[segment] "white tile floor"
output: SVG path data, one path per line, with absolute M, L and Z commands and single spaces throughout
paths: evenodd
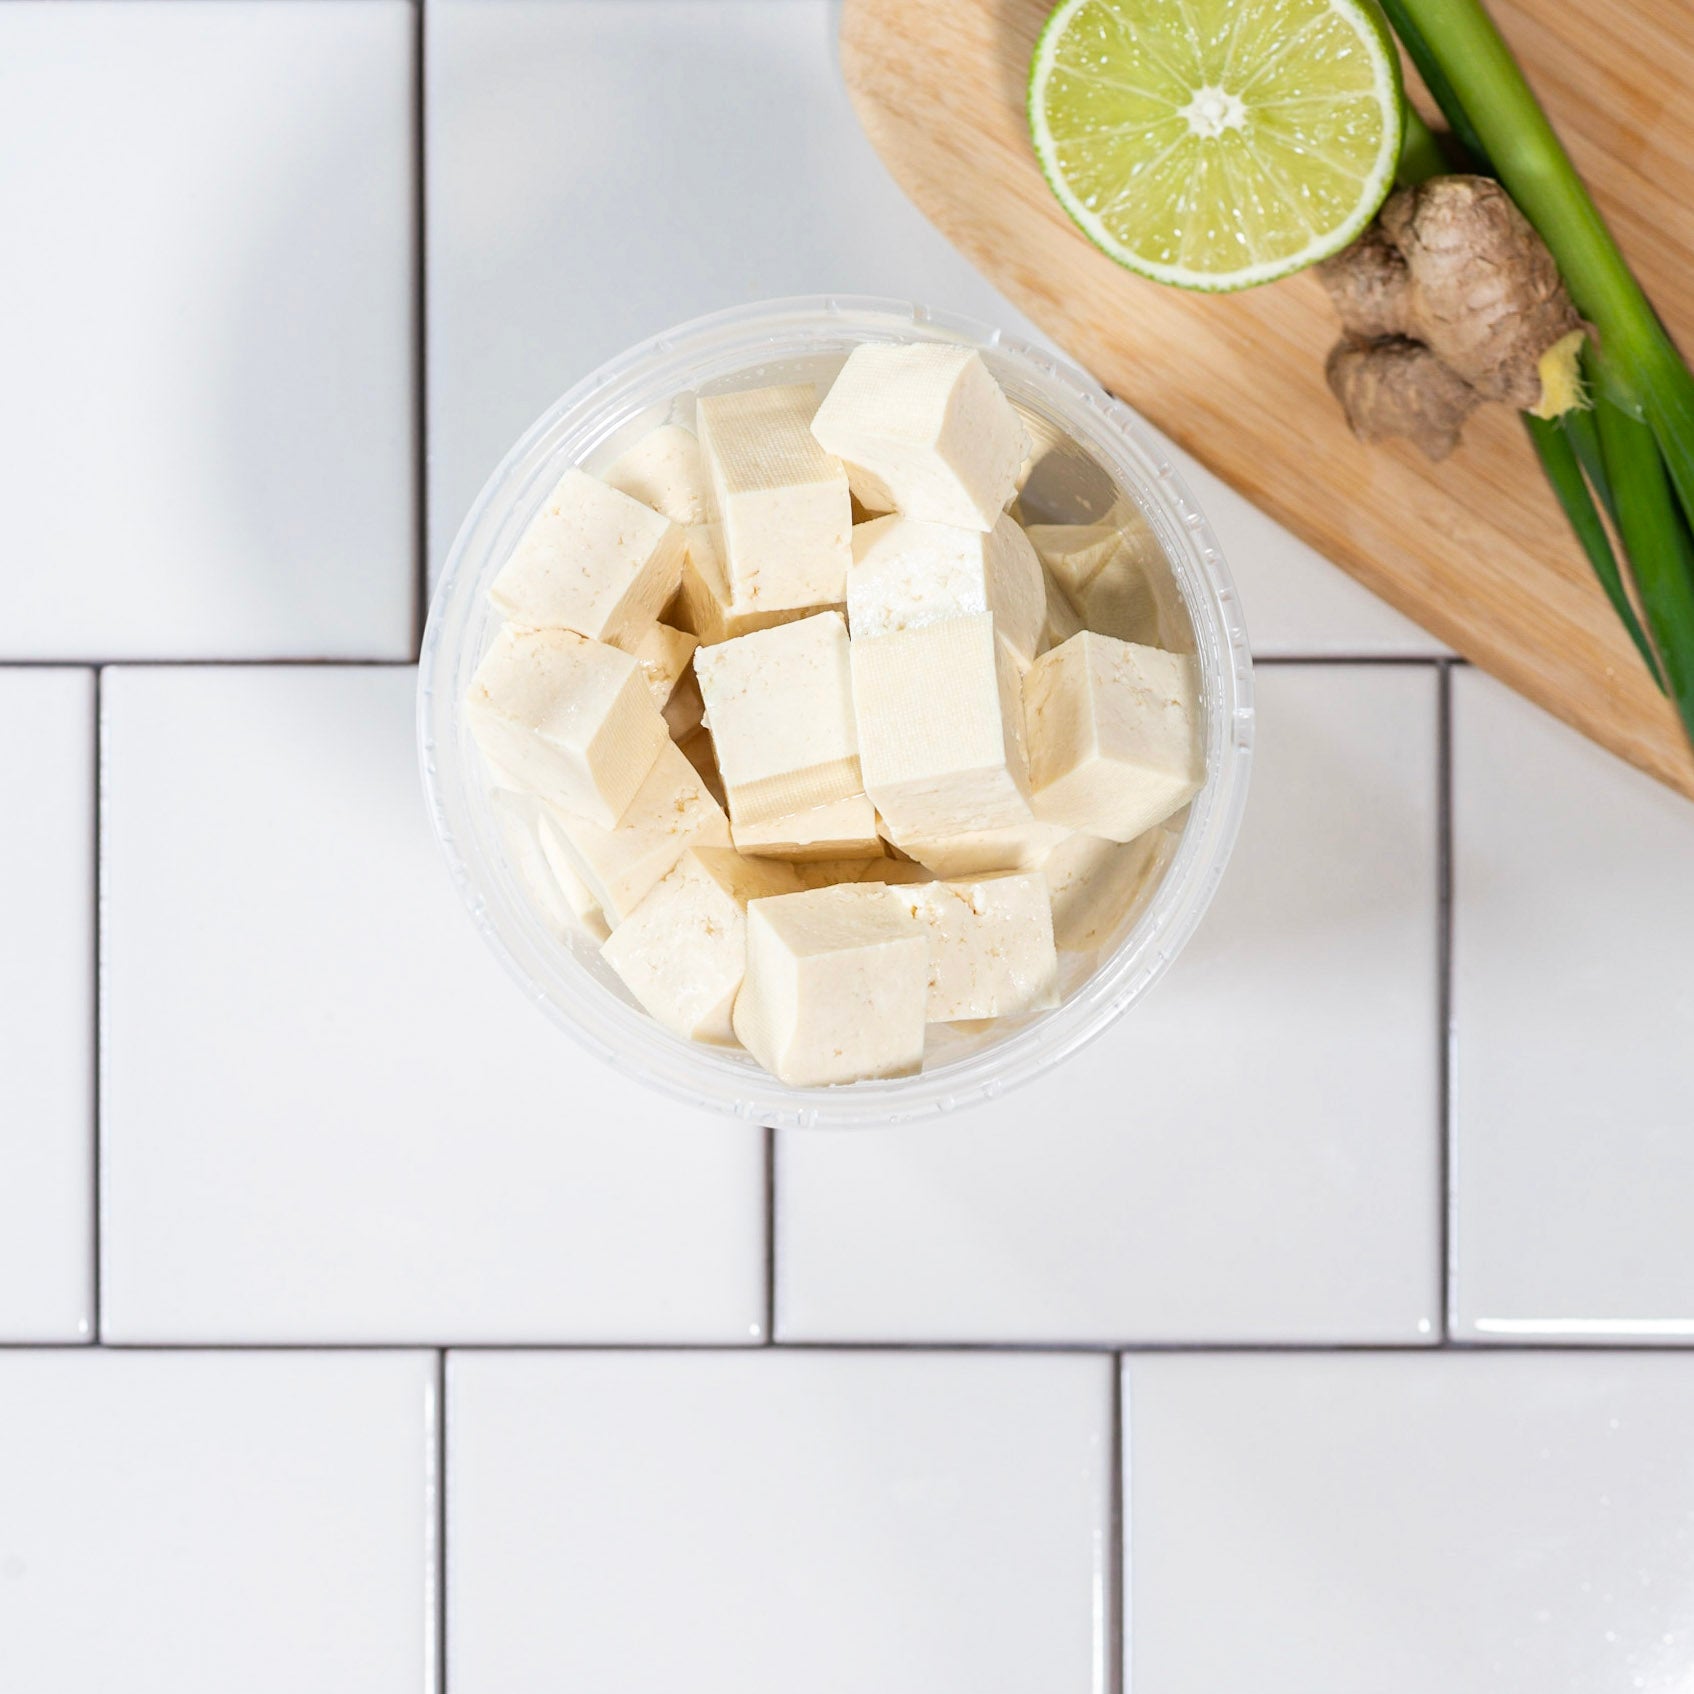
M 902 1135 L 781 1138 L 680 1111 L 595 1067 L 525 1008 L 477 943 L 429 843 L 410 746 L 420 509 L 437 561 L 477 484 L 528 418 L 597 360 L 672 320 L 737 300 L 812 288 L 908 294 L 1031 332 L 904 202 L 858 133 L 834 68 L 829 0 L 12 0 L 0 8 L 0 157 L 0 223 L 0 460 L 12 468 L 0 613 L 0 1450 L 0 1689 L 21 1694 L 330 1690 L 915 1688 L 930 1694 L 1531 1689 L 1687 1691 L 1694 1649 L 1694 1197 L 1692 812 L 1470 671 L 1198 471 L 1264 664 L 1261 753 L 1241 853 L 1193 950 L 1137 1017 L 1034 1096 Z

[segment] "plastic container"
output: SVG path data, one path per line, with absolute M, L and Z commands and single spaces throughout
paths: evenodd
M 768 302 L 714 314 L 658 336 L 605 365 L 561 398 L 516 445 L 483 488 L 456 539 L 434 598 L 422 651 L 419 702 L 420 753 L 428 804 L 447 864 L 479 928 L 525 993 L 582 1045 L 611 1065 L 683 1101 L 775 1126 L 882 1126 L 963 1107 L 1035 1080 L 1098 1034 L 1149 989 L 1188 939 L 1213 895 L 1235 838 L 1246 794 L 1253 729 L 1251 663 L 1238 600 L 1217 544 L 1179 478 L 1130 412 L 1076 368 L 973 321 L 892 300 L 821 296 Z M 569 947 L 548 930 L 505 853 L 462 707 L 467 685 L 499 621 L 485 597 L 488 585 L 564 468 L 601 467 L 646 429 L 670 416 L 691 422 L 693 395 L 776 381 L 829 380 L 852 347 L 868 340 L 957 342 L 978 348 L 1039 442 L 1060 447 L 1051 463 L 1081 474 L 1056 479 L 1046 515 L 1067 522 L 1093 517 L 1103 494 L 1129 496 L 1158 534 L 1187 609 L 1202 681 L 1208 772 L 1163 879 L 1115 950 L 1060 1006 L 993 1040 L 934 1024 L 924 1070 L 915 1076 L 822 1089 L 790 1088 L 767 1074 L 745 1053 L 702 1046 L 674 1036 L 637 1007 L 591 946 Z

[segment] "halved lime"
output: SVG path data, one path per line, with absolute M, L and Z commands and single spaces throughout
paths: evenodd
M 1082 230 L 1111 257 L 1154 280 L 1196 289 L 1235 290 L 1285 275 L 1342 249 L 1364 229 L 1391 188 L 1401 142 L 1402 85 L 1393 39 L 1373 0 L 1062 0 L 1047 21 L 1031 62 L 1027 111 L 1035 150 L 1055 194 Z

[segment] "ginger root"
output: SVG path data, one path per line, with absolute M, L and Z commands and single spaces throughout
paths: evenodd
M 1463 424 L 1483 397 L 1447 366 L 1426 345 L 1409 339 L 1392 337 L 1369 342 L 1343 338 L 1331 351 L 1325 368 L 1328 381 L 1359 438 L 1370 443 L 1396 435 L 1413 440 L 1433 461 L 1446 457 L 1458 443 Z
M 1469 414 L 1483 401 L 1496 401 L 1549 418 L 1584 402 L 1578 360 L 1585 330 L 1544 243 L 1498 184 L 1487 178 L 1458 175 L 1434 178 L 1390 196 L 1374 226 L 1354 245 L 1317 268 L 1342 320 L 1344 335 L 1327 362 L 1329 380 L 1356 434 L 1366 440 L 1405 435 L 1433 459 L 1450 453 Z

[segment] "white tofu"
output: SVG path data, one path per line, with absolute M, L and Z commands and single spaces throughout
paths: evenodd
M 691 431 L 675 423 L 665 423 L 652 430 L 622 454 L 602 473 L 605 484 L 643 503 L 683 527 L 705 522 L 710 513 L 705 468 L 697 439 Z
M 808 1087 L 911 1074 L 921 1069 L 928 994 L 927 933 L 891 889 L 881 884 L 844 884 L 749 903 L 746 977 L 732 1013 L 734 1032 L 765 1068 L 787 1084 Z
M 523 631 L 507 627 L 498 634 L 478 668 L 465 700 L 469 726 L 484 755 L 508 771 L 523 789 L 606 827 L 614 826 L 634 798 L 669 737 L 636 660 L 618 650 L 564 630 Z
M 626 632 L 611 644 L 635 658 L 656 704 L 663 713 L 698 644 L 697 638 L 691 634 L 660 623 L 650 623 L 634 631 Z
M 1026 536 L 1049 574 L 1077 610 L 1081 611 L 1081 596 L 1087 585 L 1119 549 L 1122 537 L 1117 524 L 1094 523 L 1090 524 L 1035 524 L 1027 527 Z
M 840 613 L 828 612 L 696 650 L 695 669 L 732 815 L 739 824 L 750 825 L 843 800 L 863 792 L 846 628 Z
M 818 402 L 810 384 L 769 387 L 701 398 L 697 403 L 697 421 L 707 469 L 713 517 L 721 526 L 721 542 L 731 601 L 751 612 L 840 604 L 850 557 L 852 515 L 847 474 L 840 461 L 818 444 L 809 427 Z
M 702 645 L 716 645 L 739 636 L 813 615 L 821 607 L 769 608 L 756 609 L 733 602 L 721 552 L 721 530 L 716 524 L 693 525 L 686 533 L 678 595 L 669 616 L 677 626 L 695 635 Z
M 587 885 L 615 929 L 690 847 L 730 847 L 729 821 L 684 753 L 667 739 L 651 771 L 617 826 L 609 828 L 556 808 L 544 808 L 540 823 L 541 843 L 551 865 L 570 867 Z
M 701 728 L 704 714 L 704 704 L 693 669 L 685 670 L 662 710 L 662 715 L 672 739 L 680 744 Z
M 852 491 L 866 507 L 928 521 L 990 531 L 1013 496 L 1031 442 L 1018 415 L 975 350 L 930 343 L 906 345 L 867 344 L 854 348 L 812 421 L 812 432 L 827 450 L 845 462 Z
M 963 881 L 939 881 L 901 889 L 900 900 L 929 932 L 927 1021 L 948 1023 L 983 1018 L 1019 1016 L 1058 1005 L 1057 963 L 1047 884 L 1039 871 Z
M 668 1029 L 687 1039 L 728 1046 L 736 1042 L 730 1016 L 746 969 L 746 907 L 750 900 L 800 891 L 801 883 L 791 868 L 781 862 L 751 860 L 724 848 L 696 848 L 688 850 L 620 924 L 602 948 L 602 954 L 644 1009 Z
M 539 831 L 540 802 L 533 796 L 497 786 L 489 797 L 501 838 L 520 886 L 534 903 L 549 931 L 565 941 L 580 936 L 597 942 L 605 940 L 609 932 L 604 916 L 587 885 L 573 871 L 561 878 L 543 852 Z
M 1124 843 L 1163 821 L 1192 798 L 1205 779 L 1197 672 L 1193 659 L 1085 631 L 1037 660 L 1024 682 L 1024 705 L 1034 810 L 1039 819 Z
M 1016 658 L 995 633 L 992 615 L 980 614 L 851 642 L 853 686 L 864 787 L 895 839 L 928 838 L 1027 824 L 1031 818 Z
M 963 832 L 937 837 L 893 837 L 894 845 L 936 876 L 951 879 L 987 873 L 1032 869 L 1040 866 L 1054 847 L 1071 833 L 1066 828 L 1032 818 L 1024 823 L 997 829 Z
M 528 628 L 567 629 L 596 640 L 609 642 L 654 621 L 679 586 L 684 544 L 683 531 L 664 516 L 580 470 L 572 468 L 561 478 L 489 589 L 492 602 L 512 623 Z
M 867 796 L 861 792 L 830 804 L 750 824 L 731 817 L 732 837 L 738 850 L 751 856 L 770 857 L 793 861 L 855 859 L 882 860 L 884 848 L 877 832 L 875 811 Z
M 1050 853 L 1041 869 L 1050 893 L 1054 937 L 1057 947 L 1065 952 L 1090 953 L 1115 944 L 1131 918 L 1138 914 L 1176 851 L 1178 839 L 1163 829 L 1153 829 L 1125 844 L 1074 833 Z
M 998 633 L 1025 667 L 1035 658 L 1046 619 L 1046 581 L 1040 561 L 1019 527 L 1005 516 L 988 532 L 891 515 L 855 527 L 852 540 L 853 560 L 846 588 L 849 626 L 854 638 L 877 636 L 971 614 L 992 613 Z

